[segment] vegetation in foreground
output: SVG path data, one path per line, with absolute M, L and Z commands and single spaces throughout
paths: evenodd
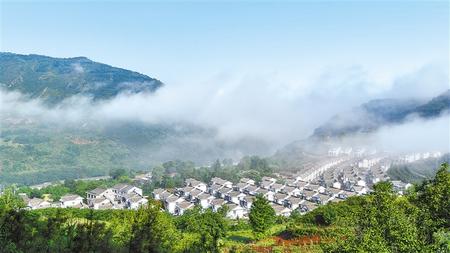
M 0 198 L 0 252 L 262 252 L 270 250 L 276 252 L 450 252 L 450 173 L 448 164 L 443 164 L 437 172 L 435 178 L 417 185 L 404 196 L 398 196 L 393 192 L 391 183 L 383 182 L 376 185 L 373 193 L 367 196 L 353 197 L 345 201 L 322 206 L 305 215 L 295 213 L 288 218 L 282 217 L 275 217 L 265 201 L 259 199 L 252 208 L 249 222 L 241 220 L 231 221 L 225 218 L 226 209 L 215 213 L 209 210 L 194 209 L 179 217 L 173 217 L 161 211 L 159 202 L 150 202 L 149 206 L 136 211 L 124 210 L 97 211 L 82 209 L 47 209 L 32 211 L 24 210 L 22 201 L 9 189 Z

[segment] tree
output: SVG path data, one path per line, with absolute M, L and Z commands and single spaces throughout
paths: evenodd
M 199 213 L 199 218 L 196 223 L 196 228 L 194 229 L 200 236 L 200 241 L 196 246 L 200 252 L 208 252 L 215 253 L 219 252 L 220 248 L 219 242 L 226 234 L 227 229 L 228 225 L 224 213 L 227 211 L 214 212 L 210 209 L 208 209 L 202 213 Z
M 364 208 L 364 212 L 360 212 L 356 220 L 356 230 L 354 234 L 350 235 L 348 239 L 344 241 L 337 241 L 337 245 L 330 248 L 325 248 L 325 252 L 421 252 L 422 245 L 419 239 L 417 228 L 415 224 L 417 210 L 406 198 L 397 196 L 393 190 L 392 182 L 382 182 L 374 185 L 374 191 L 371 195 L 364 198 L 365 202 L 361 203 Z
M 157 166 L 152 169 L 152 181 L 159 183 L 161 182 L 165 172 L 166 168 L 161 166 Z
M 72 251 L 75 252 L 112 252 L 112 232 L 111 228 L 107 228 L 105 223 L 102 222 L 95 219 L 93 210 L 90 210 L 86 222 L 81 223 L 77 224 L 75 237 L 73 238 Z
M 275 223 L 276 218 L 274 209 L 270 205 L 268 200 L 261 195 L 257 195 L 256 198 L 251 207 L 249 217 L 250 223 L 254 232 L 256 237 L 258 238 L 265 234 L 268 229 Z
M 423 240 L 428 244 L 433 244 L 437 243 L 435 233 L 445 233 L 442 229 L 446 229 L 448 234 L 450 227 L 450 177 L 449 164 L 446 163 L 441 165 L 440 169 L 438 170 L 434 179 L 433 180 L 424 182 L 415 189 L 409 197 L 410 201 L 417 206 L 420 210 L 418 221 L 418 225 Z
M 173 252 L 172 248 L 177 244 L 172 239 L 179 237 L 173 222 L 167 213 L 160 211 L 159 203 L 151 201 L 145 208 L 140 208 L 136 213 L 131 221 L 131 235 L 129 243 L 129 252 Z
M 203 210 L 199 207 L 189 210 L 178 219 L 178 228 L 183 231 L 197 234 L 198 239 L 194 241 L 191 247 L 192 252 L 213 252 L 211 253 L 219 252 L 220 247 L 219 242 L 225 235 L 228 229 L 228 223 L 225 217 L 227 212 L 227 208 L 220 208 L 218 212 L 213 212 L 211 209 Z
M 212 170 L 215 174 L 219 172 L 220 171 L 222 166 L 220 161 L 218 158 L 213 164 L 211 167 Z
M 118 179 L 120 178 L 128 175 L 127 171 L 124 169 L 114 169 L 116 170 L 111 170 L 110 172 L 110 176 L 114 179 Z

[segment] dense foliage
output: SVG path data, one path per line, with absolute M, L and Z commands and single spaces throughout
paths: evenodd
M 192 160 L 199 164 L 209 164 L 214 158 L 226 155 L 227 150 L 236 148 L 220 143 L 215 143 L 214 133 L 200 127 L 184 125 L 129 123 L 119 123 L 107 125 L 97 122 L 87 122 L 85 127 L 81 128 L 77 125 L 72 126 L 34 122 L 11 122 L 3 121 L 0 114 L 0 128 L 0 165 L 2 172 L 0 176 L 0 184 L 10 183 L 29 184 L 35 184 L 65 179 L 70 179 L 106 175 L 112 169 L 139 170 L 147 170 L 163 162 L 172 160 L 176 157 L 182 160 Z M 250 170 L 261 167 L 257 160 L 248 158 L 257 164 L 242 164 L 244 170 Z M 232 163 L 227 158 L 221 167 L 228 168 Z M 220 176 L 222 170 L 218 169 L 215 173 Z M 259 176 L 257 172 L 249 171 L 249 173 Z M 229 170 L 223 173 L 232 175 Z M 267 166 L 265 170 L 272 168 Z M 234 180 L 238 179 L 235 175 Z

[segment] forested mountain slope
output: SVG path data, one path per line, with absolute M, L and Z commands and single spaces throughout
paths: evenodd
M 64 99 L 74 95 L 85 95 L 91 97 L 96 100 L 111 98 L 122 92 L 128 92 L 132 93 L 143 92 L 153 92 L 163 85 L 161 81 L 133 71 L 123 69 L 92 61 L 85 57 L 63 58 L 56 58 L 38 55 L 24 55 L 0 52 L 0 87 L 10 91 L 18 91 L 29 96 L 31 98 L 42 98 L 46 103 L 52 104 L 60 102 Z

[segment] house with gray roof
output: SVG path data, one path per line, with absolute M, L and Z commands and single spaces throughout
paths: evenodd
M 65 208 L 72 207 L 76 208 L 77 207 L 83 207 L 83 199 L 81 196 L 74 194 L 67 194 L 63 196 L 62 196 L 59 201 L 60 207 Z

